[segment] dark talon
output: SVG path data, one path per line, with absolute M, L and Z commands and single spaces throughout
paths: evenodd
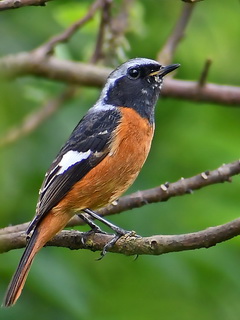
M 96 260 L 98 261 L 102 259 L 105 256 L 109 249 L 113 247 L 118 240 L 122 237 L 127 235 L 137 237 L 141 237 L 138 235 L 136 235 L 134 231 L 129 231 L 122 229 L 121 228 L 122 232 L 114 235 L 113 239 L 110 240 L 103 248 L 102 253 L 101 251 L 101 256 L 97 259 Z
M 92 235 L 93 234 L 98 233 L 103 234 L 107 234 L 107 233 L 99 228 L 97 229 L 93 228 L 95 229 L 88 230 L 90 231 L 84 232 L 82 234 L 81 241 L 83 245 L 85 245 L 88 237 Z
M 93 211 L 87 208 L 82 211 L 88 214 L 93 218 L 98 220 L 106 225 L 110 228 L 115 232 L 115 235 L 112 240 L 111 240 L 104 246 L 100 257 L 96 260 L 101 260 L 106 254 L 109 249 L 113 247 L 118 240 L 120 238 L 128 234 L 131 235 L 138 237 L 138 235 L 137 235 L 132 231 L 125 230 L 117 226 L 106 220 Z M 85 215 L 81 214 L 79 216 L 86 222 L 89 224 L 92 229 L 94 229 L 96 225 L 91 221 L 93 220 L 88 219 Z
M 88 231 L 83 233 L 81 240 L 82 244 L 85 245 L 86 243 L 86 238 L 90 235 L 94 233 L 108 234 L 106 232 L 102 230 L 102 229 L 86 216 L 83 214 L 78 214 L 79 218 L 83 220 L 84 222 L 90 226 L 91 230 Z
M 82 244 L 85 245 L 86 243 L 87 238 L 92 234 L 95 233 L 107 234 L 107 233 L 97 226 L 95 227 L 94 227 L 90 230 L 86 232 L 83 233 L 81 239 Z
M 139 257 L 139 255 L 137 253 L 136 256 L 135 256 L 133 261 L 136 261 Z
M 103 259 L 110 248 L 112 248 L 118 240 L 120 238 L 124 235 L 122 234 L 116 234 L 113 239 L 112 239 L 104 246 L 99 258 L 95 259 L 98 261 Z

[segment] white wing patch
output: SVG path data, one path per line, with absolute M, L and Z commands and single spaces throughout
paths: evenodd
M 92 151 L 90 150 L 89 150 L 85 152 L 80 152 L 71 150 L 66 153 L 63 156 L 61 160 L 57 165 L 57 166 L 53 168 L 50 172 L 47 172 L 46 177 L 51 177 L 47 183 L 40 189 L 39 194 L 43 193 L 47 189 L 54 179 L 57 176 L 62 174 L 66 171 L 72 166 L 77 163 L 81 162 L 83 160 L 87 159 L 90 155 Z M 60 167 L 58 171 L 52 176 L 51 175 L 53 174 L 57 167 Z
M 59 175 L 63 173 L 67 170 L 72 166 L 77 163 L 81 162 L 81 161 L 86 159 L 90 156 L 91 152 L 91 150 L 89 150 L 85 152 L 80 152 L 71 150 L 64 154 L 61 160 L 58 164 L 58 166 L 62 167 L 60 169 L 57 173 L 57 175 Z

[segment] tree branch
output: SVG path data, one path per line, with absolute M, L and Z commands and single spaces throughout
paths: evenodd
M 184 3 L 181 14 L 180 15 L 178 20 L 175 25 L 172 32 L 168 38 L 166 42 L 159 53 L 157 57 L 157 60 L 166 65 L 172 62 L 173 56 L 176 50 L 177 46 L 183 37 L 187 26 L 191 18 L 194 7 L 194 3 Z
M 185 100 L 212 103 L 220 105 L 239 107 L 240 105 L 240 87 L 235 86 L 212 84 L 214 83 L 209 83 L 201 87 L 198 82 L 173 79 L 169 79 L 165 81 L 165 83 L 162 92 L 162 96 Z
M 102 86 L 111 70 L 110 68 L 104 68 L 91 64 L 83 63 L 79 63 L 67 60 L 63 60 L 50 56 L 45 58 L 41 58 L 33 52 L 31 53 L 24 52 L 14 55 L 10 55 L 0 59 L 0 64 L 1 76 L 9 79 L 21 76 L 29 75 L 29 74 L 37 76 L 44 77 L 54 80 L 61 81 L 74 84 L 90 86 L 95 86 L 100 87 Z
M 214 227 L 208 228 L 199 232 L 177 235 L 156 235 L 149 237 L 139 237 L 133 232 L 119 239 L 113 247 L 109 249 L 110 252 L 119 253 L 127 255 L 160 255 L 165 253 L 174 252 L 204 248 L 208 248 L 217 244 L 218 243 L 228 240 L 240 234 L 240 218 L 228 223 Z M 109 235 L 96 233 L 88 234 L 73 230 L 63 230 L 52 239 L 47 245 L 48 246 L 66 247 L 72 250 L 83 249 L 89 249 L 93 251 L 102 251 L 103 247 L 113 238 L 113 235 Z M 18 233 L 2 235 L 0 237 L 0 253 L 7 252 L 14 249 L 26 247 L 26 236 L 24 232 L 18 232 Z
M 71 98 L 74 94 L 75 90 L 72 86 L 68 86 L 59 96 L 53 99 L 46 104 L 39 110 L 33 113 L 26 116 L 21 125 L 19 125 L 8 130 L 8 132 L 2 137 L 0 137 L 0 147 L 6 146 L 8 144 L 12 143 L 33 131 L 44 121 L 50 116 L 67 100 Z M 68 41 L 71 36 L 82 26 L 91 19 L 97 10 L 102 6 L 103 8 L 103 17 L 108 13 L 109 9 L 110 0 L 97 0 L 90 6 L 89 10 L 85 16 L 76 22 L 67 29 L 62 33 L 52 38 L 48 41 L 30 53 L 34 56 L 34 59 L 43 59 L 49 55 L 53 53 L 54 47 L 59 43 Z M 96 63 L 99 57 L 96 55 L 91 63 Z M 107 13 L 104 13 L 106 9 Z M 97 47 L 100 45 L 98 43 Z
M 48 55 L 52 53 L 55 46 L 60 43 L 67 42 L 79 29 L 81 27 L 86 24 L 89 20 L 91 20 L 98 9 L 104 5 L 105 1 L 103 0 L 96 0 L 90 7 L 86 15 L 66 29 L 65 31 L 58 35 L 53 37 L 45 43 L 33 51 L 34 55 L 43 58 Z
M 30 6 L 45 6 L 47 2 L 52 1 L 50 0 L 1 0 L 0 3 L 0 11 L 2 11 L 10 9 L 16 9 L 21 7 Z
M 195 190 L 197 190 L 210 185 L 220 183 L 227 182 L 231 182 L 231 178 L 232 176 L 240 174 L 240 160 L 231 163 L 225 164 L 214 170 L 210 171 L 206 171 L 199 174 L 195 176 L 188 178 L 182 178 L 176 182 L 170 183 L 166 183 L 154 188 L 142 191 L 139 191 L 130 195 L 124 196 L 119 199 L 117 203 L 112 204 L 106 207 L 99 210 L 98 213 L 103 216 L 106 216 L 119 213 L 128 210 L 141 207 L 145 205 L 153 203 L 166 201 L 170 198 L 187 194 L 191 194 Z
M 112 3 L 112 0 L 104 0 L 104 3 L 101 14 L 101 19 L 96 42 L 95 49 L 92 56 L 90 60 L 91 63 L 95 63 L 103 58 L 103 49 L 104 39 L 106 28 L 106 27 L 109 23 L 110 19 L 110 11 Z
M 0 68 L 2 77 L 12 78 L 31 74 L 36 76 L 45 77 L 54 80 L 81 85 L 102 87 L 111 69 L 97 66 L 91 64 L 62 60 L 51 56 L 41 60 L 32 53 L 20 53 L 15 55 L 10 55 L 0 59 Z M 162 96 L 171 97 L 181 99 L 208 102 L 239 107 L 240 103 L 240 87 L 212 84 L 207 84 L 203 87 L 199 86 L 198 82 L 172 79 L 166 79 L 162 91 Z
M 230 239 L 236 236 L 240 235 L 240 218 L 219 226 L 211 227 L 201 231 L 192 233 L 177 235 L 157 235 L 149 237 L 138 237 L 133 233 L 118 240 L 115 246 L 109 250 L 112 252 L 128 255 L 140 255 L 144 254 L 153 255 L 160 255 L 164 253 L 174 252 L 204 248 L 208 248 L 222 242 Z M 106 243 L 107 243 L 111 240 L 113 236 L 98 234 L 93 234 L 86 238 L 84 245 L 81 239 L 84 234 L 79 232 L 65 230 L 55 237 L 47 245 L 66 247 L 66 243 L 69 249 L 90 249 L 93 251 L 101 251 Z
M 218 168 L 212 171 L 206 171 L 189 178 L 183 178 L 173 183 L 166 183 L 154 188 L 138 192 L 122 197 L 116 202 L 97 211 L 102 216 L 106 216 L 119 213 L 128 210 L 135 208 L 138 208 L 145 205 L 158 202 L 166 201 L 172 197 L 183 195 L 191 193 L 195 190 L 197 190 L 212 184 L 221 183 L 226 181 L 230 182 L 232 176 L 240 174 L 240 160 L 227 164 L 225 164 Z M 0 229 L 0 236 L 15 234 L 26 230 L 29 223 L 25 223 L 20 225 L 5 227 L 7 228 Z M 70 221 L 67 226 L 70 227 L 84 224 L 82 220 L 75 216 Z

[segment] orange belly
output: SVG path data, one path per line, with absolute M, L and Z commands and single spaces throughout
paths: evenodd
M 94 210 L 110 203 L 120 197 L 134 181 L 139 173 L 146 159 L 149 152 L 153 135 L 154 129 L 147 120 L 140 117 L 138 113 L 131 108 L 120 108 L 122 115 L 122 121 L 115 133 L 116 137 L 110 147 L 110 151 L 108 155 L 70 190 L 64 199 L 60 201 L 56 207 L 52 209 L 55 213 L 71 212 L 72 216 L 75 212 L 86 208 L 90 208 Z

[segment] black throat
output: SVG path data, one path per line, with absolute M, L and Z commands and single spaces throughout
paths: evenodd
M 154 77 L 150 77 L 143 79 L 139 79 L 139 81 L 132 80 L 132 81 L 125 77 L 115 80 L 114 85 L 110 86 L 103 100 L 105 104 L 112 105 L 117 107 L 120 106 L 132 108 L 138 112 L 143 118 L 147 118 L 150 123 L 154 123 L 154 116 L 155 106 L 157 101 L 159 97 L 160 89 L 160 85 L 154 81 Z

